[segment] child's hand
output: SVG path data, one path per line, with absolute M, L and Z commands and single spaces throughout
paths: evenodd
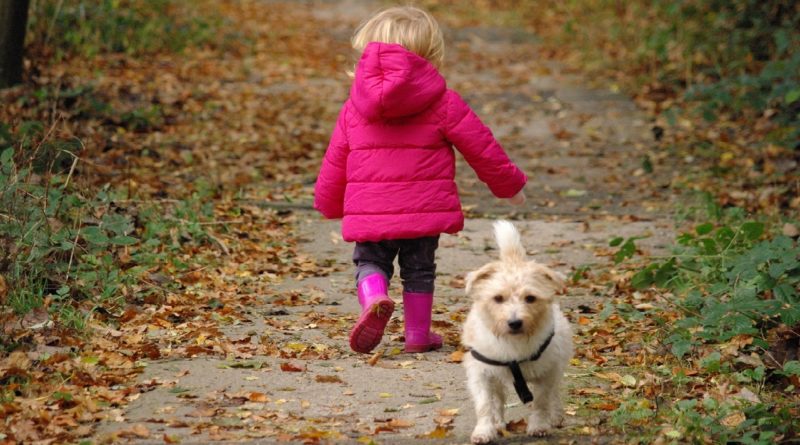
M 517 194 L 510 198 L 509 199 L 510 204 L 514 205 L 515 206 L 520 206 L 525 203 L 526 199 L 524 192 L 524 191 L 520 190 Z

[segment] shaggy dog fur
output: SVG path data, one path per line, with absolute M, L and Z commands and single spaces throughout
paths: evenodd
M 533 261 L 528 261 L 518 232 L 512 224 L 506 221 L 497 221 L 493 227 L 500 252 L 500 260 L 489 263 L 466 276 L 466 293 L 474 301 L 463 328 L 462 343 L 486 357 L 499 362 L 523 361 L 531 357 L 554 331 L 553 339 L 538 360 L 519 363 L 522 373 L 533 393 L 532 412 L 527 422 L 527 434 L 539 436 L 547 434 L 551 428 L 560 426 L 563 420 L 560 392 L 560 384 L 566 367 L 573 353 L 572 336 L 569 324 L 557 304 L 557 295 L 563 290 L 565 279 L 561 274 Z M 514 381 L 509 367 L 486 364 L 467 354 L 464 361 L 467 377 L 467 384 L 475 406 L 478 421 L 471 435 L 472 443 L 487 443 L 497 438 L 499 429 L 504 428 L 504 408 L 506 400 L 506 390 Z

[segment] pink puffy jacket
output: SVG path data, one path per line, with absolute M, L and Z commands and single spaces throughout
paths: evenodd
M 512 163 L 493 135 L 457 93 L 446 88 L 445 80 L 430 62 L 399 45 L 371 42 L 366 48 L 358 64 L 350 94 L 340 113 L 316 183 L 314 207 L 328 218 L 343 218 L 342 230 L 345 241 L 378 241 L 392 239 L 407 239 L 456 232 L 463 228 L 464 220 L 455 180 L 455 161 L 453 145 L 461 152 L 469 164 L 498 198 L 510 198 L 522 189 L 527 179 L 524 173 Z

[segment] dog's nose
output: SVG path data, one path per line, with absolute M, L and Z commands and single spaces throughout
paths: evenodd
M 512 331 L 518 331 L 522 328 L 522 324 L 523 324 L 522 320 L 516 319 L 512 320 L 509 320 L 507 323 L 509 327 Z

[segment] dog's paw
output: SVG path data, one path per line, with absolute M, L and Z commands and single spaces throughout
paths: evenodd
M 535 415 L 528 419 L 528 424 L 526 429 L 526 433 L 530 436 L 541 437 L 549 435 L 551 427 L 551 424 L 547 421 Z
M 551 433 L 549 428 L 532 428 L 528 427 L 526 432 L 529 436 L 536 437 L 542 437 L 547 436 Z
M 487 444 L 491 442 L 497 438 L 497 434 L 496 430 L 488 430 L 480 429 L 476 428 L 473 432 L 471 436 L 471 442 L 474 444 Z

